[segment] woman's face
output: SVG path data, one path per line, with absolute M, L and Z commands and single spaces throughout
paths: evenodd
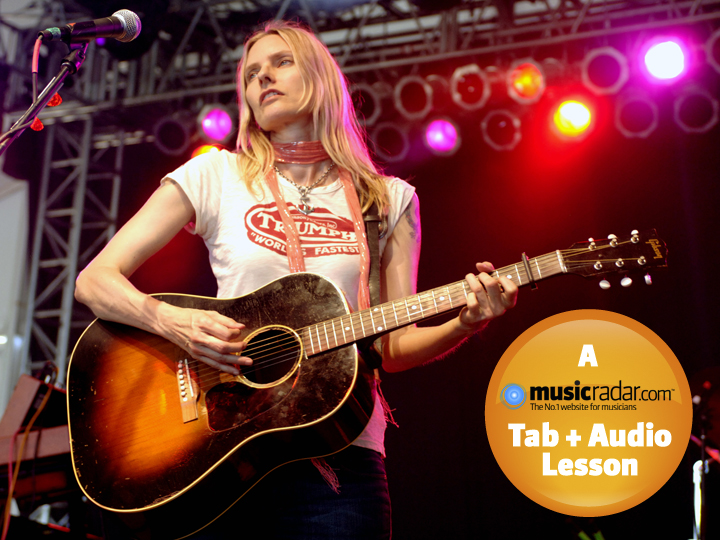
M 279 142 L 288 142 L 302 140 L 309 140 L 312 135 L 312 116 L 309 110 L 300 110 L 304 87 L 302 77 L 289 46 L 280 36 L 272 34 L 263 37 L 252 46 L 247 56 L 243 75 L 246 86 L 246 97 L 255 119 L 262 130 L 272 133 L 273 139 Z

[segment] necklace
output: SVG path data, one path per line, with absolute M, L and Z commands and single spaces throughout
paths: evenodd
M 300 186 L 292 180 L 281 173 L 277 166 L 274 166 L 276 174 L 290 183 L 299 191 L 300 197 L 300 205 L 297 209 L 305 215 L 308 215 L 316 209 L 309 205 L 309 199 L 308 195 L 311 190 L 322 182 L 328 175 L 334 166 L 334 162 L 332 162 L 328 168 L 320 177 L 316 182 L 309 186 Z

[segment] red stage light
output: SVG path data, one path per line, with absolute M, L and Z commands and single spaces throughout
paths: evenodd
M 521 103 L 531 103 L 539 100 L 543 93 L 545 88 L 545 78 L 543 72 L 538 64 L 530 60 L 526 60 L 519 63 L 509 71 L 507 80 L 508 92 L 512 98 Z
M 219 150 L 220 149 L 216 146 L 210 145 L 202 145 L 194 150 L 192 153 L 191 157 L 193 158 L 199 155 L 210 152 L 218 152 Z
M 588 105 L 575 100 L 569 100 L 560 104 L 553 115 L 553 122 L 556 129 L 562 136 L 570 138 L 577 138 L 586 135 L 591 125 L 593 120 L 591 111 Z

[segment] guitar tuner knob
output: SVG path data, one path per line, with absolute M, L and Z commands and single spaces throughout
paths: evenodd
M 631 235 L 638 235 L 639 233 L 639 231 L 637 230 L 632 230 L 631 233 Z
M 617 247 L 618 243 L 617 236 L 613 234 L 608 235 L 608 237 L 610 241 L 610 246 L 613 247 Z
M 630 287 L 632 284 L 632 280 L 631 278 L 626 276 L 627 277 L 622 278 L 621 282 L 620 282 L 622 287 Z
M 638 230 L 635 230 L 631 231 L 631 241 L 633 244 L 637 244 L 640 241 L 639 234 Z
M 652 278 L 650 274 L 647 274 L 644 276 L 644 280 L 647 285 L 652 285 Z
M 600 289 L 607 290 L 612 287 L 609 281 L 605 279 L 604 279 L 599 282 Z

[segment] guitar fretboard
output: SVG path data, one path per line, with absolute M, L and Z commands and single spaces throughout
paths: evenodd
M 463 280 L 397 300 L 377 305 L 365 310 L 335 318 L 299 330 L 306 353 L 311 356 L 373 336 L 377 336 L 393 330 L 461 308 L 467 304 L 467 297 L 472 292 L 466 281 Z M 567 271 L 560 250 L 540 256 L 495 270 L 491 275 L 496 278 L 503 276 L 513 280 L 520 287 Z

